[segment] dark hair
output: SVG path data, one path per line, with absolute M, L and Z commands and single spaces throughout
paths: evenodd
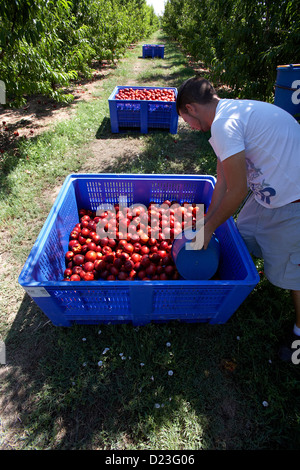
M 186 106 L 187 104 L 192 103 L 206 104 L 212 101 L 216 93 L 215 89 L 209 81 L 199 76 L 195 76 L 186 80 L 179 88 L 177 96 L 176 104 L 177 114 L 181 110 L 187 113 Z

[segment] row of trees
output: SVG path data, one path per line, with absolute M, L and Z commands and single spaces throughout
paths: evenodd
M 227 84 L 232 88 L 236 96 L 261 99 L 272 100 L 277 66 L 300 61 L 300 0 L 167 0 L 162 25 L 164 30 L 181 44 L 185 51 L 195 59 L 202 62 L 210 69 L 213 81 Z
M 24 103 L 27 95 L 40 94 L 49 96 L 59 101 L 73 98 L 62 93 L 62 87 L 67 85 L 80 74 L 86 77 L 91 77 L 94 61 L 115 60 L 121 56 L 129 45 L 157 30 L 159 26 L 159 21 L 152 8 L 143 0 L 0 0 L 0 80 L 5 83 L 7 97 L 11 98 L 11 104 L 20 105 Z

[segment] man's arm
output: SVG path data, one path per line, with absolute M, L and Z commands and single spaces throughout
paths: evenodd
M 247 176 L 246 169 L 245 152 L 243 151 L 229 157 L 220 163 L 222 166 L 222 173 L 219 171 L 223 176 L 224 179 L 222 185 L 223 190 L 225 189 L 222 198 L 218 201 L 219 203 L 215 209 L 213 207 L 211 214 L 208 214 L 209 218 L 205 220 L 204 233 L 204 248 L 206 249 L 210 240 L 212 235 L 218 227 L 234 214 L 246 196 L 248 191 L 247 184 Z
M 224 174 L 223 172 L 222 163 L 218 158 L 217 163 L 217 175 L 216 182 L 213 193 L 210 205 L 209 206 L 205 216 L 205 223 L 210 219 L 213 214 L 217 209 L 223 198 L 227 188 Z

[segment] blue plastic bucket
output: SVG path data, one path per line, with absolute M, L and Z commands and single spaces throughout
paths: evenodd
M 281 65 L 277 67 L 277 75 L 275 87 L 275 93 L 274 104 L 279 107 L 285 110 L 295 117 L 299 122 L 300 116 L 300 64 L 290 64 L 288 65 Z
M 193 235 L 195 238 L 195 233 L 190 229 L 183 232 L 176 237 L 173 242 L 171 253 L 177 269 L 180 275 L 187 280 L 209 280 L 214 276 L 218 268 L 220 256 L 220 246 L 219 241 L 215 235 L 213 235 L 206 250 L 202 249 L 201 250 L 187 249 L 187 245 L 192 242 Z

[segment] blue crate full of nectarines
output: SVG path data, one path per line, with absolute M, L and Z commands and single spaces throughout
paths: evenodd
M 73 174 L 66 178 L 40 233 L 29 254 L 19 278 L 19 283 L 55 326 L 69 326 L 75 324 L 129 323 L 133 325 L 144 325 L 151 322 L 167 322 L 171 321 L 225 323 L 251 292 L 260 280 L 257 271 L 232 218 L 215 231 L 220 243 L 220 259 L 218 269 L 213 278 L 206 280 L 187 280 L 181 277 L 170 257 L 172 237 L 157 236 L 153 241 L 147 222 L 150 212 L 155 215 L 155 211 L 166 204 L 169 208 L 186 206 L 191 209 L 190 217 L 194 217 L 194 211 L 200 203 L 206 210 L 210 203 L 216 179 L 209 175 L 174 175 L 80 174 Z M 138 211 L 138 229 L 130 231 L 133 209 Z M 112 220 L 117 220 L 115 236 L 102 236 L 113 227 Z M 96 229 L 101 220 L 101 233 Z M 114 210 L 118 217 L 113 219 Z
M 178 115 L 176 109 L 177 88 L 168 87 L 153 87 L 131 86 L 116 86 L 108 99 L 110 115 L 111 129 L 112 133 L 118 133 L 130 130 L 135 130 L 143 133 L 147 133 L 153 130 L 164 130 L 173 134 L 177 134 L 178 120 Z

